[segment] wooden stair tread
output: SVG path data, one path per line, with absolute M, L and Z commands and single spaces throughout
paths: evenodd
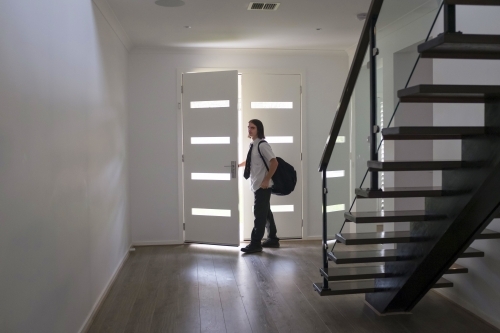
M 315 283 L 313 284 L 316 291 L 322 296 L 345 295 L 349 294 L 353 294 L 368 293 L 375 292 L 375 280 L 362 280 L 358 281 L 351 281 L 333 282 L 329 283 L 329 290 L 322 290 L 322 283 Z
M 460 258 L 467 258 L 480 257 L 484 257 L 485 253 L 476 249 L 470 247 L 464 251 L 459 257 Z
M 367 164 L 370 171 L 413 171 L 436 170 L 443 170 L 463 168 L 469 166 L 469 164 L 462 161 L 383 161 L 368 161 Z
M 444 274 L 453 274 L 468 273 L 468 268 L 462 266 L 458 264 L 454 263 Z
M 428 212 L 420 210 L 419 211 L 415 210 L 416 211 L 388 211 L 380 212 L 382 211 L 370 212 L 348 212 L 344 213 L 344 217 L 348 220 L 352 222 L 359 223 L 373 223 L 396 222 L 423 221 L 432 221 L 441 220 L 447 217 L 445 216 L 432 214 Z
M 436 58 L 459 59 L 500 59 L 500 35 L 482 35 L 474 34 L 452 33 L 442 33 L 436 37 L 418 46 L 418 51 L 421 55 L 422 58 Z
M 395 275 L 387 273 L 384 265 L 376 265 L 374 266 L 349 266 L 322 268 L 320 270 L 321 275 L 328 279 L 328 281 L 335 281 L 358 280 L 364 279 L 387 278 Z M 443 274 L 455 274 L 468 273 L 468 269 L 462 266 L 455 263 Z
M 491 6 L 496 6 L 500 5 L 500 3 L 496 0 L 446 0 L 446 3 L 450 5 L 472 5 L 476 6 L 480 5 Z
M 322 296 L 331 296 L 338 295 L 357 294 L 364 293 L 381 292 L 389 289 L 386 288 L 375 287 L 375 279 L 370 279 L 368 280 L 359 280 L 349 281 L 333 282 L 329 283 L 329 290 L 322 290 L 322 283 L 314 283 L 313 285 L 315 290 Z M 452 287 L 453 283 L 441 277 L 432 288 L 441 288 Z
M 434 285 L 432 288 L 448 288 L 453 287 L 453 283 L 450 281 L 446 279 L 442 278 L 440 278 Z
M 368 189 L 362 189 L 358 188 L 354 190 L 358 198 L 389 198 L 412 197 L 437 197 L 454 195 L 460 193 L 457 191 L 443 191 L 442 187 L 438 186 L 433 187 L 401 187 L 391 188 L 385 187 L 384 189 L 372 191 Z
M 500 232 L 493 231 L 493 230 L 486 229 L 475 239 L 500 239 Z
M 346 251 L 328 252 L 327 254 L 328 258 L 338 264 L 372 263 L 373 262 L 390 262 L 397 261 L 410 260 L 410 257 L 405 257 L 398 255 L 396 249 L 385 249 L 381 250 L 359 251 Z M 463 258 L 484 257 L 484 252 L 477 250 L 473 248 L 469 248 L 460 254 L 459 258 Z
M 425 127 L 401 127 L 383 128 L 382 133 L 384 140 L 440 140 L 461 139 L 465 137 L 484 135 L 488 132 L 486 128 L 478 126 L 472 127 L 429 127 Z
M 500 86 L 492 85 L 435 85 L 423 84 L 403 89 L 398 91 L 398 96 L 401 102 L 406 102 L 441 103 L 484 103 L 488 99 L 500 99 Z
M 336 238 L 338 242 L 343 243 L 347 245 L 359 245 L 376 244 L 399 243 L 406 243 L 413 242 L 417 240 L 416 238 L 412 238 L 409 231 L 395 231 L 391 232 L 380 232 L 358 233 L 340 233 L 336 234 Z
M 320 271 L 321 274 L 330 281 L 334 281 L 357 280 L 361 279 L 384 278 L 389 276 L 385 273 L 385 269 L 384 265 L 378 265 L 376 266 L 367 266 L 345 267 L 326 268 L 328 269 L 321 268 Z
M 383 262 L 405 260 L 410 259 L 406 257 L 401 257 L 396 255 L 396 250 L 392 249 L 384 249 L 382 250 L 360 251 L 348 251 L 328 252 L 328 258 L 338 264 L 370 263 L 373 262 Z

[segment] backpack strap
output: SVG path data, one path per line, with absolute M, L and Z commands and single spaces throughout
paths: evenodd
M 264 142 L 268 143 L 266 142 L 268 141 L 262 140 L 258 143 L 258 148 L 257 146 L 259 154 L 262 159 L 267 170 L 269 171 L 269 168 L 262 154 L 261 153 L 260 148 L 260 144 Z

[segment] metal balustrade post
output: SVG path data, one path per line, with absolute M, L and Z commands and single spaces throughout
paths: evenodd
M 456 31 L 456 9 L 455 5 L 450 5 L 445 2 L 444 7 L 444 32 L 447 33 L 455 33 Z
M 328 194 L 327 186 L 326 167 L 322 172 L 322 186 L 323 192 L 322 196 L 323 210 L 323 231 L 322 240 L 323 250 L 322 248 L 323 254 L 323 267 L 326 273 L 328 270 L 328 259 L 327 255 L 328 245 L 327 240 L 328 242 L 327 236 L 328 238 L 327 227 L 327 192 Z M 328 280 L 325 276 L 323 279 L 323 290 L 329 290 Z
M 378 157 L 376 144 L 377 134 L 379 131 L 379 127 L 377 124 L 377 89 L 376 72 L 377 68 L 376 61 L 376 57 L 378 54 L 378 50 L 376 47 L 376 25 L 377 17 L 370 17 L 370 47 L 369 51 L 370 71 L 370 160 L 377 161 Z M 371 171 L 370 184 L 370 190 L 379 190 L 378 175 L 378 171 Z

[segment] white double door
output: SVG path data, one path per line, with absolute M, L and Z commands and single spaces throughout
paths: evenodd
M 298 177 L 296 189 L 291 195 L 283 197 L 272 196 L 271 203 L 278 229 L 278 236 L 282 238 L 302 238 L 302 174 L 301 170 L 300 75 L 266 75 L 246 74 L 242 75 L 242 99 L 241 122 L 238 124 L 238 71 L 217 72 L 191 73 L 183 74 L 183 117 L 183 168 L 185 241 L 212 244 L 239 245 L 240 239 L 240 217 L 244 218 L 244 238 L 248 240 L 253 226 L 253 195 L 247 182 L 238 181 L 238 149 L 241 156 L 245 157 L 249 141 L 246 137 L 248 120 L 256 118 L 264 122 L 266 138 L 270 143 L 276 155 L 284 159 L 295 167 Z M 241 215 L 238 207 L 239 202 L 243 206 Z M 243 186 L 242 191 L 238 191 L 239 183 Z M 241 136 L 237 137 L 239 127 Z

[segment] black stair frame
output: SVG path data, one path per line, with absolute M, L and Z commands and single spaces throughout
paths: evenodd
M 500 139 L 492 134 L 476 138 L 467 138 L 462 141 L 462 159 L 469 162 L 482 161 L 488 161 L 483 167 L 474 169 L 445 170 L 442 174 L 443 190 L 455 190 L 467 188 L 473 191 L 458 196 L 425 198 L 425 209 L 437 213 L 447 214 L 448 218 L 440 223 L 425 223 L 411 222 L 411 237 L 428 237 L 436 240 L 428 242 L 400 244 L 396 250 L 399 256 L 414 256 L 422 259 L 411 262 L 386 263 L 385 270 L 395 277 L 383 279 L 376 279 L 376 287 L 398 286 L 400 288 L 381 292 L 366 294 L 365 298 L 368 303 L 381 313 L 400 312 L 408 312 L 413 308 L 445 272 L 482 232 L 487 226 L 500 212 L 500 201 L 496 194 L 500 185 Z M 485 127 L 496 130 L 500 128 L 500 100 L 488 100 L 485 104 Z

